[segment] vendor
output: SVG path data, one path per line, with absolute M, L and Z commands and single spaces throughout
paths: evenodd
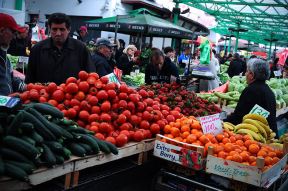
M 153 82 L 160 83 L 170 83 L 174 81 L 178 82 L 179 81 L 179 77 L 178 70 L 175 64 L 173 64 L 170 58 L 166 57 L 162 51 L 158 49 L 153 49 L 152 54 L 150 60 L 150 64 L 147 65 L 145 72 L 145 83 L 148 84 L 152 84 Z
M 270 73 L 269 66 L 267 62 L 261 59 L 254 58 L 249 60 L 247 66 L 247 70 L 245 74 L 248 86 L 243 91 L 241 95 L 238 103 L 234 112 L 224 120 L 236 124 L 241 124 L 243 116 L 249 113 L 253 107 L 257 104 L 266 110 L 270 112 L 269 116 L 268 116 L 267 120 L 271 129 L 275 132 L 277 132 L 276 117 L 276 103 L 275 96 L 272 91 L 269 87 L 265 82 L 265 80 L 269 79 Z

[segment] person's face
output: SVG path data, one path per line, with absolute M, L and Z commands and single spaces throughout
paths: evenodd
M 152 63 L 160 70 L 161 70 L 164 64 L 164 58 L 161 56 L 156 56 L 152 57 Z
M 175 51 L 171 51 L 173 52 L 168 52 L 167 55 L 167 57 L 171 58 L 171 59 L 175 57 Z
M 247 69 L 245 74 L 247 83 L 248 84 L 252 83 L 254 80 L 254 74 L 250 71 Z
M 63 45 L 66 40 L 68 37 L 70 30 L 71 29 L 67 28 L 65 23 L 59 24 L 52 23 L 50 28 L 51 32 L 51 37 L 54 43 L 58 45 Z
M 127 53 L 129 56 L 133 56 L 135 51 L 133 50 L 135 49 L 129 49 L 128 48 Z
M 103 54 L 105 57 L 109 59 L 112 55 L 113 51 L 113 49 L 114 48 L 110 47 L 103 45 L 99 50 L 99 52 Z
M 11 30 L 13 29 L 1 27 L 0 30 L 0 46 L 7 47 L 9 47 L 9 45 L 11 41 L 14 37 L 15 33 L 15 31 Z
M 81 30 L 80 33 L 80 35 L 82 38 L 86 36 L 87 34 L 87 32 L 83 30 Z
M 191 50 L 189 49 L 185 49 L 184 54 L 185 52 L 185 56 L 186 55 L 190 54 Z
M 22 40 L 23 39 L 27 38 L 29 29 L 27 28 L 26 28 L 25 32 L 19 34 L 19 36 Z

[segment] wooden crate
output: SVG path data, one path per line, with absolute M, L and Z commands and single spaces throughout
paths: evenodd
M 153 155 L 160 158 L 182 165 L 186 167 L 191 168 L 196 170 L 200 170 L 204 168 L 205 160 L 203 156 L 204 156 L 204 147 L 202 146 L 194 145 L 180 142 L 173 139 L 171 139 L 162 135 L 157 134 L 154 149 Z M 164 142 L 160 140 L 164 139 L 168 142 Z
M 257 161 L 257 166 L 251 166 L 236 162 L 216 157 L 213 156 L 213 148 L 209 147 L 208 151 L 208 155 L 206 165 L 206 172 L 214 174 L 234 180 L 260 187 L 265 188 L 269 188 L 281 175 L 287 163 L 287 159 L 288 153 L 277 163 L 270 168 L 263 172 L 264 162 L 264 158 L 257 158 L 256 163 Z

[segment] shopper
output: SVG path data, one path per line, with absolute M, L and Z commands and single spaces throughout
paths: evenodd
M 83 43 L 77 40 L 70 37 L 69 36 L 71 22 L 68 16 L 62 13 L 54 13 L 49 16 L 48 23 L 51 32 L 51 37 L 47 39 L 36 44 L 31 50 L 26 78 L 27 83 L 33 82 L 31 83 L 39 82 L 41 83 L 54 82 L 58 85 L 66 81 L 67 77 L 77 77 L 79 72 L 79 71 L 83 70 L 89 72 L 95 72 L 95 66 L 92 64 L 89 52 Z
M 125 50 L 125 44 L 126 44 L 124 40 L 123 39 L 119 39 L 118 41 L 117 39 L 117 47 L 115 51 L 115 59 L 117 62 L 123 53 L 124 48 Z
M 166 57 L 170 58 L 170 59 L 173 63 L 175 60 L 175 56 L 176 52 L 175 51 L 172 47 L 165 47 L 164 49 L 164 53 Z
M 78 29 L 80 30 L 75 31 L 73 34 L 73 38 L 79 40 L 80 40 L 80 41 L 85 43 L 85 37 L 87 36 L 88 32 L 88 30 L 86 26 L 82 26 Z
M 123 75 L 130 75 L 131 70 L 132 72 L 133 67 L 136 63 L 136 60 L 139 58 L 134 56 L 135 51 L 137 51 L 137 49 L 135 45 L 129 45 L 123 50 L 123 54 L 120 57 L 117 63 L 117 66 L 121 71 L 122 69 Z
M 14 77 L 12 69 L 11 64 L 7 56 L 7 51 L 11 42 L 16 31 L 22 33 L 26 30 L 25 29 L 17 25 L 16 22 L 12 16 L 2 13 L 0 13 L 0 95 L 4 95 L 5 96 L 17 91 L 24 91 L 26 87 L 24 82 L 18 78 Z
M 174 81 L 179 82 L 179 77 L 178 70 L 175 64 L 173 64 L 169 58 L 165 57 L 164 53 L 161 50 L 157 49 L 153 49 L 149 64 L 147 66 L 145 72 L 145 83 L 148 84 L 152 84 L 153 82 L 160 83 L 169 83 Z
M 229 66 L 227 72 L 230 78 L 231 77 L 236 76 L 241 74 L 242 72 L 244 75 L 245 71 L 245 63 L 240 59 L 240 55 L 237 53 L 235 53 L 233 57 L 233 60 L 231 61 Z
M 28 44 L 32 42 L 30 40 L 29 42 L 28 35 L 29 29 L 29 25 L 25 25 L 24 28 L 25 28 L 24 32 L 17 32 L 15 37 L 11 42 L 8 50 L 8 54 L 10 54 L 14 56 L 28 56 L 27 53 L 26 49 L 27 49 L 31 46 Z
M 184 52 L 180 55 L 178 59 L 178 63 L 181 68 L 185 68 L 186 66 L 190 60 L 191 58 L 192 60 L 191 55 L 191 49 L 190 47 L 186 47 L 184 50 Z
M 269 61 L 270 73 L 270 78 L 279 77 L 281 76 L 275 76 L 275 73 L 274 72 L 279 70 L 278 64 L 279 58 L 275 58 L 274 62 L 273 60 L 271 60 Z
M 225 121 L 228 121 L 236 125 L 242 122 L 243 116 L 249 113 L 253 107 L 257 104 L 266 110 L 270 112 L 270 113 L 267 119 L 270 127 L 274 132 L 277 132 L 276 119 L 276 102 L 275 97 L 272 91 L 269 87 L 265 82 L 265 80 L 269 79 L 270 71 L 269 66 L 267 62 L 261 59 L 254 58 L 249 60 L 247 65 L 246 78 L 248 86 L 244 90 L 241 95 L 238 103 L 235 110 Z
M 113 54 L 113 49 L 116 45 L 111 43 L 108 39 L 104 38 L 98 38 L 96 42 L 96 51 L 92 58 L 92 60 L 96 68 L 96 71 L 100 77 L 113 73 L 114 68 L 116 64 L 112 56 Z

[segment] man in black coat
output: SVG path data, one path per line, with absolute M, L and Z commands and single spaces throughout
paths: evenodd
M 113 44 L 107 39 L 105 38 L 98 38 L 96 42 L 96 52 L 94 56 L 93 54 L 92 60 L 96 68 L 96 73 L 101 77 L 109 74 L 113 72 L 115 66 L 115 62 L 113 58 L 112 59 L 113 51 L 113 47 L 117 46 Z
M 241 95 L 238 103 L 235 110 L 231 115 L 227 117 L 226 121 L 230 122 L 236 125 L 241 123 L 243 116 L 249 113 L 253 107 L 257 104 L 266 110 L 270 112 L 270 113 L 267 119 L 270 127 L 273 131 L 277 133 L 276 114 L 276 102 L 275 95 L 269 87 L 265 82 L 265 80 L 269 79 L 270 71 L 268 63 L 261 59 L 254 58 L 248 61 L 247 70 L 245 74 L 248 85 L 243 91 Z
M 68 16 L 63 13 L 55 13 L 50 15 L 48 21 L 48 25 L 50 29 L 51 37 L 38 43 L 31 49 L 26 77 L 26 83 L 32 83 L 39 82 L 41 83 L 54 82 L 58 85 L 65 82 L 67 78 L 72 77 L 78 77 L 78 73 L 83 70 L 87 72 L 95 72 L 95 67 L 91 61 L 91 56 L 88 50 L 85 45 L 81 42 L 73 38 L 69 37 L 71 22 Z
M 245 65 L 244 61 L 240 59 L 240 55 L 237 53 L 235 53 L 232 61 L 231 61 L 229 66 L 227 72 L 230 78 L 231 77 L 236 76 L 241 74 L 242 73 L 244 74 L 246 69 L 245 66 Z

